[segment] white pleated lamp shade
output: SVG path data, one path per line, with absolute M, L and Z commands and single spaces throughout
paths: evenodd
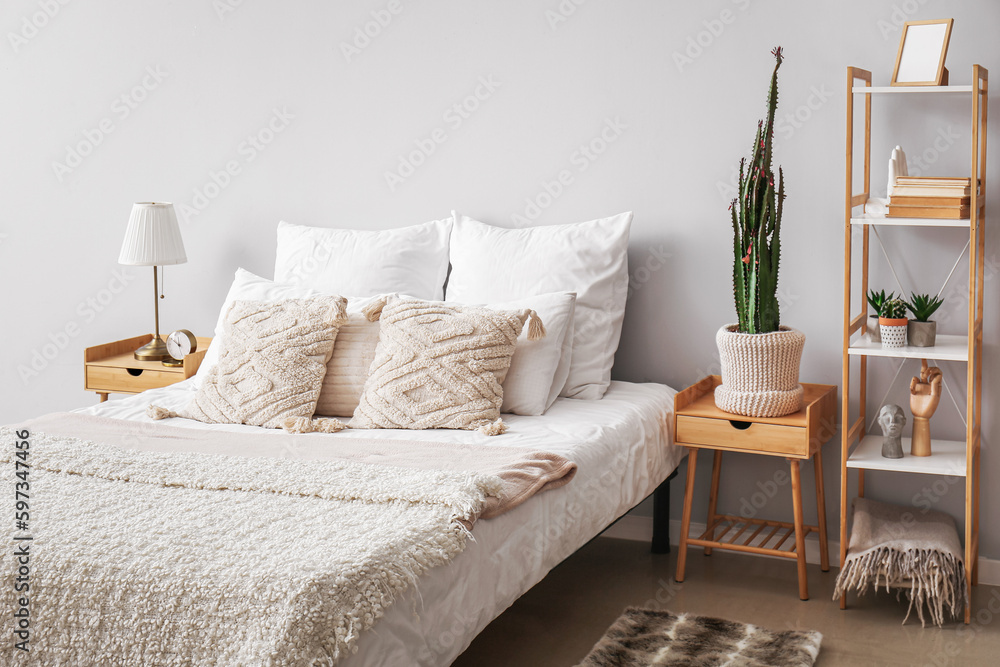
M 120 264 L 143 266 L 181 264 L 187 260 L 173 203 L 155 202 L 137 202 L 133 207 L 118 261 Z

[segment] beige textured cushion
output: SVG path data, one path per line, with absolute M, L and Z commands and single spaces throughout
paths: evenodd
M 342 297 L 322 296 L 308 299 L 295 299 L 269 303 L 258 301 L 235 301 L 226 313 L 222 347 L 218 362 L 205 377 L 194 398 L 178 415 L 208 423 L 230 423 L 282 428 L 288 419 L 312 417 L 337 333 L 345 317 L 346 300 Z
M 479 428 L 490 436 L 505 431 L 499 417 L 503 396 L 501 384 L 509 367 L 518 337 L 527 319 L 532 317 L 529 338 L 536 339 L 544 335 L 544 329 L 533 310 L 503 311 L 390 296 L 382 310 L 379 342 L 362 397 L 350 424 L 351 428 L 398 428 L 413 429 L 446 428 L 473 430 Z
M 344 417 L 351 417 L 359 404 L 378 343 L 380 321 L 369 321 L 365 314 L 365 308 L 377 300 L 387 298 L 386 297 L 348 298 L 346 322 L 340 328 L 322 385 L 315 411 L 317 415 Z

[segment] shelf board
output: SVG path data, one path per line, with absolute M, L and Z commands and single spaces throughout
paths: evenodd
M 947 86 L 873 86 L 869 87 L 865 86 L 852 86 L 852 93 L 859 94 L 887 94 L 910 93 L 973 93 L 973 85 L 949 85 Z
M 931 449 L 932 455 L 928 457 L 918 457 L 909 455 L 911 438 L 902 437 L 904 456 L 901 460 L 881 457 L 882 435 L 866 435 L 848 458 L 846 466 L 852 468 L 965 477 L 967 472 L 966 463 L 966 443 L 962 441 L 932 440 Z
M 860 336 L 848 347 L 848 354 L 858 356 L 873 356 L 901 358 L 927 359 L 945 361 L 968 361 L 968 337 L 964 335 L 943 335 L 939 334 L 936 338 L 936 345 L 932 347 L 920 347 L 906 346 L 899 348 L 883 348 L 881 342 L 871 342 L 865 336 Z
M 851 225 L 858 225 L 903 226 L 944 227 L 952 227 L 969 228 L 971 224 L 970 218 L 958 219 L 918 218 L 877 216 L 865 214 L 859 217 L 851 217 Z

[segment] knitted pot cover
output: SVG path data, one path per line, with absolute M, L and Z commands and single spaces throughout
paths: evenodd
M 797 412 L 803 405 L 803 389 L 798 381 L 800 361 L 805 342 L 805 335 L 792 328 L 781 326 L 779 331 L 762 334 L 737 333 L 737 324 L 723 326 L 717 333 L 716 340 L 720 354 L 722 383 L 715 390 L 715 405 L 723 411 L 740 415 L 758 417 L 777 417 Z

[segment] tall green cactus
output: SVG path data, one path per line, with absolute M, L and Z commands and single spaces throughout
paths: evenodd
M 739 182 L 739 195 L 730 205 L 734 237 L 734 263 L 733 276 L 735 303 L 738 316 L 738 331 L 744 333 L 765 333 L 779 330 L 779 306 L 777 296 L 777 287 L 780 252 L 780 227 L 784 197 L 783 172 L 779 166 L 777 191 L 771 165 L 774 116 L 777 104 L 777 73 L 783 59 L 781 46 L 771 50 L 776 59 L 767 100 L 767 120 L 759 122 L 749 166 L 745 158 L 740 161 Z

